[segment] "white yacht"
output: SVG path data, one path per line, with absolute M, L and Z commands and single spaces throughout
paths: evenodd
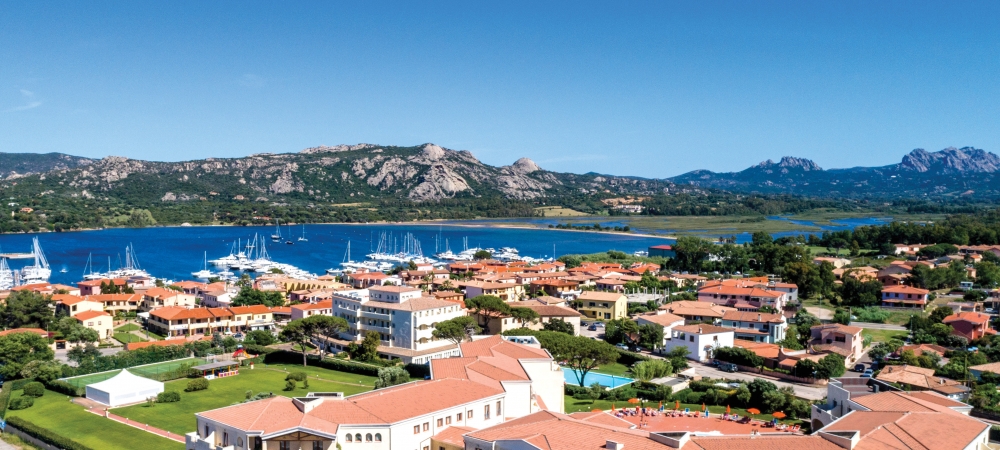
M 202 270 L 192 273 L 192 276 L 199 279 L 208 279 L 214 276 L 213 272 L 207 269 L 207 250 L 204 256 L 204 265 Z
M 51 270 L 48 262 L 39 244 L 38 238 L 36 236 L 33 240 L 32 252 L 34 259 L 34 263 L 21 269 L 20 276 L 22 284 L 42 283 L 47 282 L 51 275 Z

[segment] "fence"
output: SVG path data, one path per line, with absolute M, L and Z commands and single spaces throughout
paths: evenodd
M 136 375 L 160 381 L 166 381 L 187 377 L 190 367 L 209 362 L 207 358 L 185 358 L 181 359 L 134 366 L 126 369 Z M 78 388 L 91 384 L 104 381 L 115 376 L 125 369 L 116 369 L 112 370 L 66 378 L 58 380 Z

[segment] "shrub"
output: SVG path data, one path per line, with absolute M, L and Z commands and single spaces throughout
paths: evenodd
M 209 385 L 208 380 L 201 378 L 200 378 L 190 380 L 189 381 L 185 390 L 187 392 L 191 392 L 203 390 L 207 389 Z
M 92 450 L 91 448 L 71 440 L 55 433 L 45 428 L 40 427 L 20 417 L 8 417 L 6 422 L 24 433 L 48 444 L 67 450 Z
M 379 369 L 378 374 L 378 379 L 375 384 L 375 389 L 380 389 L 400 384 L 406 383 L 410 381 L 409 373 L 403 367 L 390 367 Z
M 42 397 L 44 394 L 45 388 L 43 384 L 39 382 L 32 382 L 24 385 L 23 392 L 24 396 L 37 397 Z
M 33 406 L 34 398 L 30 396 L 23 396 L 12 399 L 9 404 L 8 409 L 13 410 L 22 410 Z
M 76 387 L 64 381 L 55 380 L 45 384 L 48 389 L 61 394 L 77 397 L 81 397 L 85 395 L 85 387 Z
M 156 403 L 164 403 L 179 402 L 181 397 L 179 393 L 175 391 L 166 391 L 158 394 L 156 398 Z
M 286 391 L 290 391 L 295 390 L 297 385 L 296 385 L 295 381 L 288 379 L 290 380 L 286 380 L 286 383 L 284 389 Z
M 883 323 L 890 318 L 890 312 L 874 305 L 869 307 L 859 308 L 854 308 L 852 312 L 859 322 Z
M 288 381 L 304 382 L 307 378 L 306 372 L 291 372 L 286 376 L 285 380 Z

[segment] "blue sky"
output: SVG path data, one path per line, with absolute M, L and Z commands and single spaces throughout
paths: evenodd
M 1000 153 L 1000 2 L 667 2 L 249 2 L 0 2 L 0 152 L 61 152 L 93 157 L 115 155 L 158 160 L 240 156 L 260 152 L 293 152 L 309 146 L 364 142 L 407 146 L 431 142 L 450 148 L 469 150 L 486 163 L 501 165 L 526 155 L 548 170 L 667 177 L 702 168 L 726 172 L 785 155 L 808 157 L 825 168 L 893 164 L 911 149 L 973 146 Z

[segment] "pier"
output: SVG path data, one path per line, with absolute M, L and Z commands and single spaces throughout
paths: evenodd
M 34 254 L 29 252 L 30 253 L 0 253 L 0 258 L 15 259 L 30 259 L 34 258 Z

